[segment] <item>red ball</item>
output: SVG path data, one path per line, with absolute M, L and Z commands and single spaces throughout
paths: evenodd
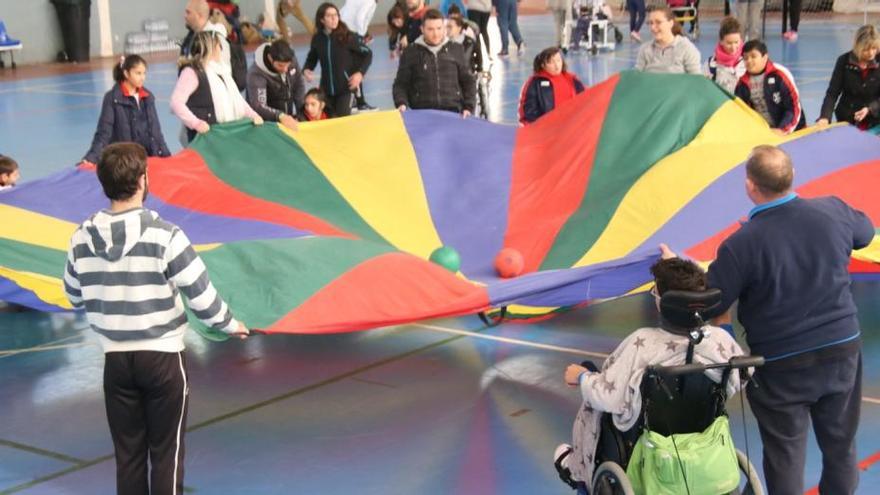
M 517 250 L 513 248 L 504 248 L 496 255 L 494 262 L 494 266 L 499 275 L 503 278 L 512 278 L 522 274 L 524 267 L 524 260 L 522 254 Z

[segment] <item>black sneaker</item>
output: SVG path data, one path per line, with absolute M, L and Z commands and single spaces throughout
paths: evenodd
M 499 57 L 505 57 L 509 56 L 509 52 L 506 50 L 502 50 L 496 55 Z
M 364 103 L 358 104 L 356 108 L 358 109 L 356 110 L 363 112 L 375 111 L 378 109 L 365 102 Z

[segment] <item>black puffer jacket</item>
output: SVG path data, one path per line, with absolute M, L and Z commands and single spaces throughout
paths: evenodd
M 342 95 L 352 93 L 348 86 L 348 78 L 358 71 L 365 76 L 372 60 L 372 51 L 364 43 L 361 37 L 355 33 L 349 33 L 348 39 L 346 43 L 341 42 L 337 36 L 327 35 L 323 30 L 319 30 L 312 38 L 310 48 L 303 69 L 313 71 L 320 60 L 321 66 L 321 75 L 320 86 L 328 96 Z
M 402 105 L 414 109 L 433 109 L 460 112 L 464 110 L 474 111 L 476 90 L 474 77 L 467 62 L 461 45 L 445 41 L 433 50 L 419 37 L 415 43 L 407 47 L 402 54 L 393 87 L 393 97 L 396 108 Z
M 855 112 L 865 107 L 869 108 L 869 113 L 863 122 L 862 127 L 870 128 L 880 123 L 880 64 L 877 59 L 868 64 L 863 77 L 862 69 L 858 65 L 858 58 L 851 52 L 847 52 L 837 59 L 822 106 L 820 118 L 827 118 L 830 122 L 832 111 L 836 117 L 837 121 L 855 124 L 853 116 Z

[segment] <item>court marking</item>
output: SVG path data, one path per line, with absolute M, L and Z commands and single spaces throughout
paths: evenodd
M 53 451 L 0 438 L 0 446 L 3 446 L 19 450 L 65 462 L 76 464 L 81 464 L 86 461 L 75 457 Z
M 46 346 L 42 346 L 1 351 L 0 352 L 0 358 L 18 354 L 40 352 L 45 351 L 66 349 L 90 346 L 99 347 L 98 345 L 92 342 L 79 342 L 81 343 L 65 344 Z
M 48 348 L 46 347 L 54 346 L 73 339 L 76 338 L 82 337 L 82 332 L 86 328 L 75 328 L 76 334 L 71 335 L 52 341 L 47 342 L 30 348 L 12 349 L 8 349 L 0 351 L 0 359 L 18 354 L 24 352 L 35 352 Z
M 412 326 L 457 335 L 524 346 L 570 354 L 602 358 L 607 358 L 610 354 L 606 353 L 587 351 L 574 348 L 545 344 L 526 340 L 503 337 L 465 330 L 451 328 L 430 324 L 415 323 L 410 325 Z M 869 397 L 862 395 L 862 401 L 871 404 L 880 405 L 880 398 Z
M 451 337 L 385 358 L 344 373 L 331 377 L 255 403 L 206 420 L 190 426 L 186 429 L 187 433 L 195 431 L 206 427 L 285 400 L 355 376 L 362 373 L 396 362 L 409 357 L 465 338 L 464 334 Z M 89 460 L 83 461 L 71 467 L 44 475 L 27 482 L 8 488 L 0 490 L 0 495 L 12 494 L 87 468 L 114 458 L 113 453 Z M 393 333 L 389 335 L 397 335 Z

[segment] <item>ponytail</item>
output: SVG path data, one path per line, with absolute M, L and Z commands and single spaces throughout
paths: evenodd
M 178 66 L 181 70 L 185 67 L 192 67 L 195 71 L 200 71 L 204 70 L 204 66 L 211 57 L 215 51 L 220 49 L 221 38 L 217 32 L 212 30 L 198 32 L 194 37 L 189 56 L 180 58 L 178 62 Z
M 672 33 L 674 36 L 678 36 L 683 34 L 683 29 L 681 24 L 676 20 L 674 20 L 672 28 Z
M 143 65 L 146 69 L 147 63 L 140 55 L 134 54 L 120 57 L 119 63 L 114 66 L 112 72 L 114 82 L 121 83 L 126 80 L 125 72 L 131 70 L 138 65 Z

